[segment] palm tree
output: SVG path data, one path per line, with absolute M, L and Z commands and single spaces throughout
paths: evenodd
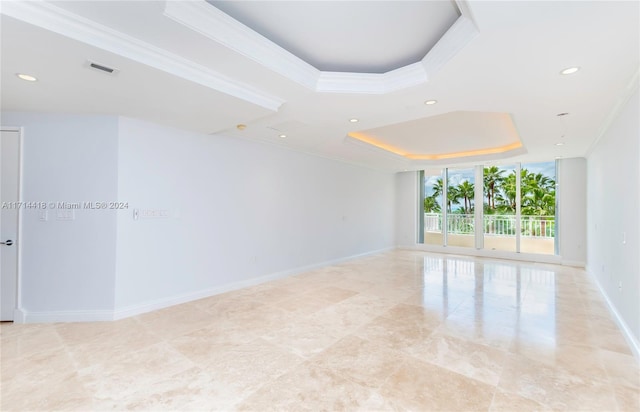
M 502 175 L 504 171 L 496 166 L 492 166 L 488 168 L 484 168 L 483 176 L 484 190 L 487 196 L 488 205 L 489 209 L 496 210 L 495 202 L 496 186 L 500 186 L 500 184 L 504 181 L 504 177 Z
M 555 216 L 555 181 L 541 173 L 527 173 L 526 177 L 522 181 L 522 205 L 521 210 L 523 216 Z M 540 225 L 539 229 L 542 234 L 546 234 L 546 218 L 539 219 Z M 537 228 L 530 228 L 535 232 Z
M 524 198 L 521 210 L 523 215 L 538 216 L 549 216 L 555 214 L 555 191 L 549 192 L 540 188 L 530 188 L 525 199 Z
M 450 214 L 452 210 L 452 204 L 457 203 L 460 198 L 456 191 L 456 188 L 449 185 L 447 189 L 447 209 Z M 433 186 L 433 192 L 432 197 L 436 198 L 436 200 L 438 196 L 441 196 L 444 190 L 443 180 L 442 178 L 438 178 Z
M 465 180 L 457 186 L 456 191 L 460 197 L 464 198 L 464 213 L 467 214 L 471 213 L 471 202 L 474 198 L 475 192 L 474 184 L 469 182 L 470 181 Z
M 551 178 L 540 173 L 535 174 L 526 172 L 526 176 L 523 176 L 521 184 L 522 203 L 522 213 L 526 215 L 531 215 L 546 216 L 555 214 L 555 181 Z
M 507 214 L 515 214 L 516 210 L 516 180 L 517 172 L 513 171 L 501 181 L 498 190 L 495 194 L 495 200 L 498 204 L 496 207 L 500 213 Z
M 527 175 L 528 184 L 530 185 L 547 191 L 555 189 L 555 181 L 547 176 L 540 173 L 535 174 L 531 173 Z
M 442 195 L 444 188 L 443 184 L 443 180 L 442 178 L 438 178 L 432 188 L 433 188 L 433 192 L 432 197 L 436 198 L 441 195 Z
M 432 196 L 425 197 L 424 202 L 424 212 L 427 213 L 440 213 L 441 209 L 440 205 L 437 201 L 436 197 L 432 195 Z
M 450 185 L 447 189 L 447 208 L 449 213 L 452 213 L 452 204 L 458 204 L 461 197 L 461 195 L 457 187 L 451 186 Z

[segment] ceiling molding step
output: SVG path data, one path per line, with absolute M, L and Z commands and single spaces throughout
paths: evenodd
M 356 73 L 330 72 L 321 72 L 316 91 L 321 92 L 343 93 L 366 94 L 383 94 L 418 85 L 427 82 L 427 75 L 424 69 L 420 63 L 416 63 L 382 74 Z
M 392 92 L 406 88 L 416 86 L 425 83 L 429 80 L 428 74 L 420 62 L 412 64 L 394 70 L 383 74 L 386 92 Z
M 392 159 L 404 165 L 409 165 L 414 162 L 403 155 L 394 153 L 390 151 L 368 143 L 348 135 L 344 138 L 343 143 L 359 147 L 378 154 L 382 155 L 387 158 Z
M 470 0 L 454 0 L 462 16 L 472 21 L 473 22 L 475 27 L 477 28 L 477 25 L 475 23 L 475 19 L 471 10 L 470 5 Z
M 382 74 L 354 73 L 342 72 L 321 72 L 317 84 L 316 91 L 320 92 L 343 93 L 381 94 L 386 94 L 385 85 L 383 81 Z
M 273 71 L 310 89 L 315 90 L 320 71 L 303 60 L 234 19 L 205 1 L 166 1 L 164 15 L 169 18 L 225 46 Z
M 3 1 L 0 13 L 25 22 L 138 62 L 176 76 L 202 85 L 212 89 L 276 112 L 285 101 L 280 98 L 257 90 L 251 86 L 235 81 L 219 73 L 177 55 L 105 26 L 45 2 L 25 1 Z
M 501 153 L 485 154 L 468 156 L 451 158 L 435 159 L 431 159 L 427 160 L 423 159 L 411 159 L 411 166 L 417 169 L 435 166 L 460 165 L 471 165 L 479 163 L 477 162 L 497 161 L 510 159 L 516 156 L 523 155 L 528 153 L 527 149 L 523 146 Z
M 466 16 L 462 15 L 456 21 L 436 44 L 427 54 L 421 62 L 428 76 L 431 77 L 478 35 L 479 32 L 474 22 Z

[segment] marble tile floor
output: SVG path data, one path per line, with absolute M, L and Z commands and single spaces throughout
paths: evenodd
M 590 277 L 582 270 L 558 266 L 432 254 L 414 251 L 393 251 L 114 322 L 41 324 L 1 324 L 1 411 L 77 410 L 82 411 L 127 410 L 354 411 L 527 411 L 547 410 L 640 411 L 640 369 Z

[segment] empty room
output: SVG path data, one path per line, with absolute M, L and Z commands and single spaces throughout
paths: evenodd
M 640 3 L 636 1 L 474 1 L 470 0 L 388 1 L 16 1 L 0 1 L 0 106 L 0 409 L 4 411 L 305 411 L 640 411 Z

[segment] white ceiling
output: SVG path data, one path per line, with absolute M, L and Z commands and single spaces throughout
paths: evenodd
M 121 1 L 95 2 L 0 2 L 1 24 L 1 109 L 126 115 L 204 133 L 215 133 L 270 143 L 375 168 L 389 170 L 419 169 L 443 162 L 409 159 L 347 137 L 348 133 L 382 129 L 389 142 L 396 145 L 411 141 L 411 151 L 422 153 L 449 153 L 459 151 L 461 132 L 473 133 L 474 127 L 438 129 L 439 141 L 422 140 L 412 136 L 435 135 L 430 117 L 459 112 L 503 113 L 510 117 L 526 153 L 508 159 L 527 161 L 549 160 L 557 156 L 584 156 L 638 77 L 640 41 L 639 2 L 458 2 L 462 15 L 436 46 L 421 61 L 384 74 L 351 73 L 333 74 L 322 71 L 243 26 L 205 2 Z M 484 128 L 461 143 L 477 142 L 477 149 L 498 144 Z M 85 68 L 87 59 L 121 70 L 115 77 Z M 360 17 L 366 17 L 368 6 L 374 12 L 376 2 L 360 1 Z M 15 76 L 17 72 L 38 76 L 38 82 L 26 83 Z M 582 70 L 571 76 L 559 75 L 560 69 L 579 65 Z M 393 37 L 386 25 L 368 31 L 371 38 L 381 32 Z M 313 17 L 330 28 L 330 12 Z M 484 157 L 496 160 L 512 157 L 512 152 Z M 448 163 L 466 163 L 470 158 L 448 159 Z M 239 122 L 248 125 L 244 132 L 235 129 Z M 436 105 L 423 105 L 427 99 L 439 100 Z M 341 35 L 346 45 L 352 36 Z M 388 54 L 381 46 L 379 56 Z M 286 8 L 278 14 L 286 18 Z M 555 116 L 566 111 L 569 116 Z
M 380 146 L 385 146 L 394 151 L 406 155 L 421 156 L 427 158 L 435 158 L 439 155 L 445 155 L 449 158 L 453 154 L 457 153 L 459 157 L 470 156 L 485 150 L 513 146 L 518 149 L 521 142 L 510 115 L 505 113 L 488 113 L 475 111 L 468 112 L 453 112 L 380 127 L 351 134 L 356 138 L 371 139 Z M 426 133 L 419 133 L 415 131 L 429 131 Z
M 454 0 L 434 1 L 282 1 L 227 1 L 209 0 L 210 4 L 322 71 L 384 73 L 422 60 L 429 51 L 460 16 Z

